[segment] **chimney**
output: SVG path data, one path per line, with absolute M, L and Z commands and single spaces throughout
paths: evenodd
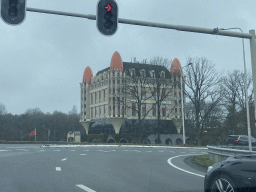
M 134 63 L 136 63 L 136 57 L 134 57 Z

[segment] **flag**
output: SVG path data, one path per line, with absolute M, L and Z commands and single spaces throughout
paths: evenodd
M 29 133 L 29 135 L 30 137 L 36 134 L 35 132 L 35 128 L 33 131 Z

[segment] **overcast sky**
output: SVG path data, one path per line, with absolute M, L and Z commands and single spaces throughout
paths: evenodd
M 100 70 L 109 66 L 112 55 L 115 51 L 119 52 L 124 62 L 129 62 L 134 56 L 138 62 L 158 55 L 171 60 L 178 58 L 182 66 L 186 66 L 186 57 L 206 57 L 215 64 L 218 71 L 226 71 L 235 69 L 243 70 L 242 40 L 237 38 L 178 31 L 174 30 L 154 28 L 123 24 L 119 24 L 117 32 L 112 37 L 101 36 L 96 27 L 96 21 L 87 19 L 38 13 L 27 12 L 25 21 L 20 26 L 9 26 L 0 19 L 0 103 L 4 104 L 8 112 L 14 114 L 21 114 L 30 108 L 40 108 L 44 113 L 58 111 L 66 113 L 71 110 L 73 105 L 76 105 L 80 113 L 80 83 L 82 79 L 84 70 L 87 65 L 91 67 L 94 75 Z M 165 0 L 156 0 L 152 1 L 144 0 L 116 0 L 119 8 L 119 18 L 131 19 L 179 25 L 184 25 L 209 28 L 223 28 L 240 27 L 246 34 L 252 29 L 256 29 L 256 0 Z M 27 0 L 27 7 L 96 15 L 97 0 Z M 251 65 L 249 39 L 245 41 L 246 66 L 251 72 Z

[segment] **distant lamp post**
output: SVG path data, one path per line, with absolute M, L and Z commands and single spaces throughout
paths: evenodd
M 181 116 L 182 114 L 182 118 L 183 134 L 183 142 L 184 146 L 186 142 L 185 139 L 185 122 L 184 124 L 185 119 L 184 110 L 183 95 L 183 81 L 184 77 L 183 75 L 182 68 L 171 68 L 172 69 L 176 69 L 181 70 L 181 82 L 180 80 L 181 86 L 181 100 L 182 108 L 182 112 Z M 192 63 L 191 63 L 187 64 L 187 65 L 183 67 L 184 68 L 188 66 L 192 65 Z

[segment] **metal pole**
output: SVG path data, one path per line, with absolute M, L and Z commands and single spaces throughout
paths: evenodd
M 182 117 L 183 131 L 183 143 L 185 146 L 185 132 L 184 117 L 184 113 L 183 98 L 183 75 L 181 71 L 181 97 L 182 111 Z
M 252 35 L 252 39 L 251 37 L 250 42 L 251 58 L 252 71 L 253 79 L 253 85 L 254 95 L 254 99 L 255 115 L 255 121 L 256 119 L 256 92 L 255 94 L 256 90 L 256 49 L 255 34 L 255 30 L 250 30 L 249 33 L 250 34 Z M 255 123 L 255 128 L 256 126 L 256 121 Z
M 36 127 L 35 129 L 35 143 L 36 141 Z
M 21 142 L 22 140 L 22 129 L 21 131 Z
M 179 25 L 175 25 L 159 23 L 150 22 L 134 20 L 118 18 L 118 23 L 128 24 L 144 26 L 162 28 L 170 29 L 174 29 L 180 31 L 184 31 L 201 33 L 208 34 L 216 34 L 216 30 L 209 28 L 204 28 L 189 26 Z M 49 10 L 40 9 L 32 8 L 27 8 L 26 10 L 31 12 L 35 12 L 51 14 L 59 15 L 76 17 L 85 18 L 92 20 L 96 20 L 96 15 L 86 14 L 88 15 L 82 14 L 71 13 Z M 253 35 L 244 33 L 236 32 L 222 30 L 218 30 L 218 35 L 236 37 L 251 39 Z

